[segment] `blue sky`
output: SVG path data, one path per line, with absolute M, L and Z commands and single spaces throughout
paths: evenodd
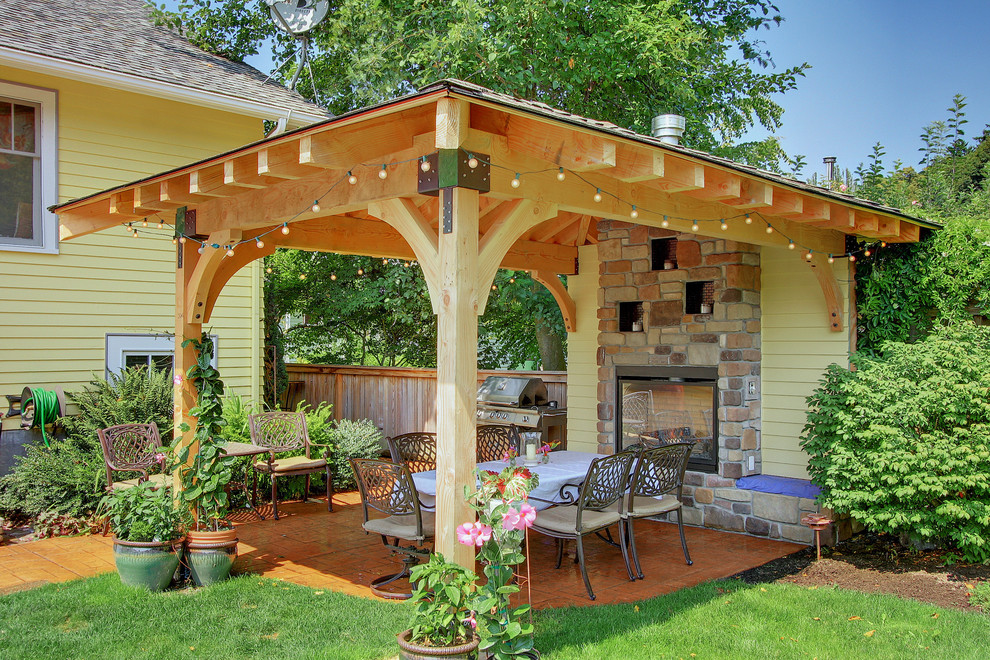
M 946 117 L 954 93 L 968 97 L 966 139 L 975 138 L 990 121 L 990 0 L 830 0 L 775 0 L 786 22 L 762 35 L 779 69 L 807 61 L 813 67 L 797 87 L 778 99 L 785 109 L 782 128 L 777 132 L 787 153 L 805 155 L 808 165 L 804 175 L 823 171 L 822 156 L 838 156 L 838 166 L 852 169 L 867 157 L 877 140 L 886 148 L 885 164 L 890 167 L 896 158 L 916 167 L 919 159 L 920 133 L 926 124 Z

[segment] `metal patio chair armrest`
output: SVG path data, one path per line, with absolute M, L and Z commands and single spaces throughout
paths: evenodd
M 321 447 L 325 448 L 323 454 L 322 458 L 329 461 L 331 454 L 335 448 L 332 444 L 316 443 L 311 442 L 309 447 Z
M 149 479 L 149 475 L 146 469 L 135 468 L 132 470 L 126 470 L 129 471 L 133 471 L 140 472 L 141 476 L 139 478 L 138 483 L 143 483 Z

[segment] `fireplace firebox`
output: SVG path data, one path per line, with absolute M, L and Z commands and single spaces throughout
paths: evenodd
M 718 439 L 718 375 L 716 367 L 668 366 L 655 366 L 647 367 L 627 366 L 616 368 L 617 385 L 616 389 L 617 401 L 616 451 L 635 443 L 656 444 L 685 441 L 693 442 L 694 446 L 688 466 L 692 470 L 712 473 L 717 472 L 719 452 Z

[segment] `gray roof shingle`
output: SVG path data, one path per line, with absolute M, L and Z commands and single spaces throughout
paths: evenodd
M 203 51 L 167 28 L 154 25 L 150 18 L 150 7 L 140 0 L 0 0 L 0 46 L 8 48 L 99 68 L 104 70 L 172 84 L 199 91 L 245 100 L 312 115 L 329 115 L 326 111 L 311 103 L 298 94 L 272 81 L 265 82 L 266 75 L 246 64 L 232 61 Z

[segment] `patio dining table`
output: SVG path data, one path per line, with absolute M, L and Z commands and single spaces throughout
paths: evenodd
M 564 450 L 549 453 L 549 462 L 530 465 L 517 458 L 517 465 L 526 467 L 532 472 L 539 475 L 539 484 L 530 494 L 530 503 L 539 511 L 557 503 L 569 503 L 576 499 L 579 487 L 586 475 L 591 462 L 602 455 L 593 453 Z M 435 507 L 436 487 L 436 471 L 424 471 L 412 475 L 423 506 L 430 508 Z M 477 465 L 479 469 L 499 472 L 508 466 L 508 461 L 486 461 Z

